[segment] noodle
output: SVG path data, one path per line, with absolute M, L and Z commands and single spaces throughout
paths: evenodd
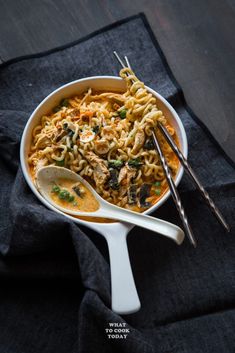
M 126 68 L 120 71 L 120 76 L 127 82 L 127 89 L 125 93 L 105 92 L 94 92 L 90 89 L 83 94 L 65 99 L 49 114 L 42 117 L 40 123 L 33 129 L 31 146 L 28 159 L 33 179 L 38 169 L 46 165 L 54 165 L 66 167 L 79 174 L 91 183 L 98 193 L 106 200 L 116 205 L 137 211 L 141 211 L 155 203 L 166 191 L 167 186 L 158 155 L 152 144 L 152 130 L 155 129 L 160 144 L 173 176 L 177 173 L 178 163 L 171 149 L 157 129 L 157 121 L 162 122 L 177 143 L 177 137 L 173 128 L 156 105 L 156 98 L 148 92 L 144 85 L 134 74 L 130 69 Z M 140 200 L 141 188 L 146 184 L 151 184 L 150 192 L 146 196 L 146 205 L 142 204 Z M 130 190 L 131 184 L 134 200 L 130 201 Z

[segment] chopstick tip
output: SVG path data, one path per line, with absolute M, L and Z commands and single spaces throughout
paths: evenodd
M 194 240 L 192 243 L 192 244 L 195 250 L 197 247 L 197 242 Z
M 116 58 L 122 67 L 125 68 L 125 66 L 123 62 L 120 57 L 116 51 L 113 51 L 113 53 Z
M 217 208 L 215 214 L 217 218 L 221 225 L 225 228 L 228 233 L 231 231 L 229 224 L 227 222 Z
M 191 229 L 190 227 L 190 232 L 188 228 L 187 234 L 189 239 L 191 243 L 194 248 L 197 248 L 197 242 L 191 230 Z

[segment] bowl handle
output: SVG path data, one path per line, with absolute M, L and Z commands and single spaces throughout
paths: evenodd
M 118 227 L 113 226 L 110 232 L 105 232 L 106 234 L 102 232 L 107 241 L 108 245 L 110 261 L 111 273 L 111 285 L 112 307 L 113 311 L 119 314 L 130 314 L 138 311 L 141 306 L 140 302 L 136 288 L 130 263 L 129 256 L 126 239 L 128 231 L 123 230 Z M 122 226 L 125 224 L 120 224 L 118 225 Z

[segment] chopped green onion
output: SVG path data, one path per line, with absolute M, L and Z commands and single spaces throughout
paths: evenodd
M 60 191 L 58 196 L 59 196 L 60 199 L 64 200 L 68 200 L 68 199 L 70 195 L 70 193 L 66 190 L 64 189 Z
M 124 165 L 124 161 L 120 160 L 112 160 L 108 161 L 108 167 L 110 168 L 119 169 Z
M 58 166 L 62 166 L 61 167 L 65 165 L 65 160 L 64 159 L 60 161 L 56 161 L 56 165 Z
M 155 192 L 156 195 L 160 195 L 161 193 L 161 189 L 156 189 Z
M 122 109 L 122 110 L 118 112 L 121 119 L 125 119 L 126 117 L 126 111 L 127 113 L 126 109 Z
M 68 190 L 64 189 L 60 190 L 62 189 L 57 185 L 56 184 L 52 187 L 52 191 L 50 192 L 56 193 L 58 195 L 59 199 L 70 202 L 72 202 L 76 199 L 75 198 Z
M 59 193 L 61 189 L 60 188 L 58 185 L 54 185 L 52 188 L 52 192 L 55 193 Z
M 69 198 L 68 196 L 68 201 L 71 202 L 73 202 L 75 198 L 74 197 L 74 196 L 70 194 Z
M 140 161 L 142 160 L 138 157 L 139 158 L 129 160 L 128 163 L 129 166 L 135 168 L 139 168 L 144 164 Z
M 79 204 L 76 202 L 77 201 L 73 202 L 73 206 L 77 206 Z
M 157 181 L 153 183 L 153 185 L 158 187 L 161 186 L 161 182 L 159 181 Z

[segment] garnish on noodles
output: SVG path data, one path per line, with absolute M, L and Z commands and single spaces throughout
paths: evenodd
M 120 71 L 120 76 L 126 81 L 127 87 L 126 92 L 94 91 L 90 89 L 80 95 L 65 98 L 50 112 L 46 115 L 42 116 L 40 124 L 34 127 L 28 161 L 33 179 L 39 168 L 48 165 L 62 166 L 76 172 L 86 179 L 105 200 L 119 206 L 140 212 L 150 207 L 160 199 L 167 189 L 167 185 L 158 155 L 154 147 L 152 139 L 152 130 L 155 130 L 165 157 L 170 167 L 173 177 L 177 172 L 179 164 L 173 152 L 158 130 L 157 125 L 158 120 L 164 125 L 177 143 L 177 137 L 174 129 L 158 107 L 156 99 L 130 69 L 126 68 Z

